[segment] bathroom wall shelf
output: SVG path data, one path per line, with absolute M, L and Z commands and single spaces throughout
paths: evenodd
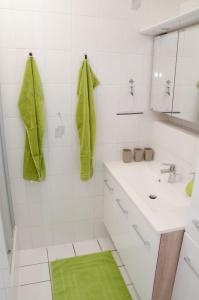
M 124 115 L 141 115 L 145 113 L 142 112 L 120 112 L 115 115 L 121 115 L 119 116 Z
M 173 18 L 168 19 L 158 24 L 151 26 L 140 31 L 141 34 L 149 36 L 155 36 L 163 34 L 177 30 L 187 27 L 192 25 L 199 24 L 199 8 L 198 8 L 185 13 L 181 14 Z

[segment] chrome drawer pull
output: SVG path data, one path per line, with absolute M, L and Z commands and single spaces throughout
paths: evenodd
M 143 243 L 145 245 L 150 246 L 150 243 L 144 239 L 140 232 L 139 233 L 138 226 L 135 224 L 131 226 L 133 227 L 133 228 Z
M 192 264 L 191 259 L 187 256 L 185 257 L 184 258 L 185 263 L 186 262 L 189 267 L 198 278 L 199 278 L 199 273 L 194 267 Z
M 199 220 L 195 219 L 193 220 L 192 221 L 192 222 L 197 229 L 199 230 Z
M 107 187 L 107 188 L 111 191 L 115 190 L 109 185 L 108 180 L 104 180 L 104 182 Z
M 118 205 L 122 211 L 123 213 L 127 215 L 128 213 L 128 211 L 122 207 L 121 202 L 121 200 L 120 199 L 116 199 L 116 201 Z

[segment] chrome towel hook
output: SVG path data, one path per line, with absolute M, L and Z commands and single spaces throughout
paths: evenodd
M 168 80 L 166 82 L 166 95 L 170 96 L 171 94 L 171 82 L 172 81 Z
M 130 86 L 130 93 L 133 97 L 134 95 L 134 85 L 135 81 L 132 79 L 129 80 Z

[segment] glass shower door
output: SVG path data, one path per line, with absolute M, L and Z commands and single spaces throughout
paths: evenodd
M 4 129 L 2 110 L 1 101 L 0 102 L 0 211 L 3 223 L 3 228 L 7 251 L 9 258 L 10 263 L 11 261 L 11 255 L 13 246 L 14 226 L 15 226 L 12 202 L 11 193 L 9 174 L 8 171 L 7 156 L 5 144 Z

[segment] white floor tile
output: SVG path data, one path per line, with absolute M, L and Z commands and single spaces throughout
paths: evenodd
M 33 264 L 47 263 L 48 261 L 47 253 L 46 248 L 35 248 L 37 249 L 32 249 L 17 251 L 16 256 L 16 265 L 20 267 L 20 266 L 35 265 Z
M 75 249 L 75 250 L 77 256 L 80 255 L 84 255 L 94 253 L 102 251 L 101 250 L 97 241 L 98 240 L 87 240 L 89 241 L 84 241 L 75 243 L 73 244 Z
M 124 265 L 117 251 L 112 251 L 112 254 L 115 260 L 118 267 L 120 267 Z
M 17 300 L 52 300 L 51 287 L 51 286 L 50 282 L 42 282 L 44 283 L 33 284 L 19 287 L 17 293 Z
M 127 272 L 125 267 L 123 266 L 124 267 L 119 267 L 119 269 L 124 280 L 126 284 L 127 285 L 131 284 L 131 280 Z
M 46 264 L 42 264 L 34 265 L 30 266 L 20 267 L 18 273 L 18 280 L 17 285 L 23 285 L 28 284 L 41 282 L 50 280 L 48 263 L 44 263 Z
M 49 261 L 52 261 L 65 258 L 74 257 L 75 255 L 74 249 L 72 244 L 63 244 L 65 245 L 61 245 L 48 247 L 48 253 Z
M 115 250 L 115 247 L 111 239 L 109 238 L 101 238 L 103 239 L 98 239 L 98 243 L 99 242 L 101 247 L 103 251 Z

